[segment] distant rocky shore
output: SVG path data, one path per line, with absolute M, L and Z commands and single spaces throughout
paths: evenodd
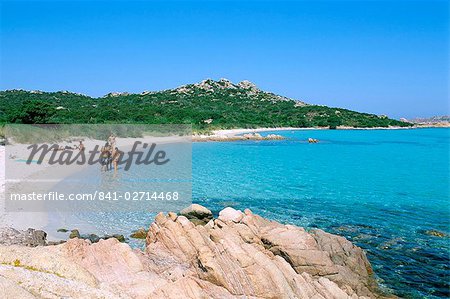
M 408 119 L 403 118 L 399 119 L 404 122 L 408 122 L 414 124 L 414 126 L 419 127 L 450 127 L 450 116 L 448 115 L 445 115 L 441 116 L 437 116 L 426 118 L 420 118 L 420 117 Z
M 248 209 L 243 212 L 230 208 L 223 209 L 216 220 L 208 209 L 195 204 L 179 213 L 159 214 L 146 232 L 146 247 L 144 251 L 133 249 L 127 244 L 119 242 L 116 238 L 102 239 L 95 243 L 75 237 L 62 244 L 46 246 L 45 232 L 30 230 L 24 232 L 12 231 L 0 235 L 0 298 L 249 298 L 382 298 L 373 274 L 372 268 L 363 250 L 342 237 L 330 234 L 318 229 L 307 231 L 300 227 L 273 222 L 254 214 Z
M 204 134 L 194 133 L 192 136 L 192 142 L 206 142 L 210 141 L 219 142 L 242 141 L 251 140 L 257 141 L 266 140 L 284 140 L 288 139 L 284 136 L 276 134 L 269 134 L 263 137 L 259 132 L 282 131 L 293 131 L 300 130 L 304 131 L 319 130 L 329 130 L 329 127 L 311 127 L 307 128 L 289 127 L 278 127 L 276 128 L 268 128 L 246 129 L 233 129 L 213 130 L 208 134 L 202 133 Z M 406 127 L 399 126 L 377 127 L 361 127 L 341 126 L 337 126 L 335 130 L 401 130 L 410 129 L 433 128 L 443 128 L 450 127 L 450 122 L 446 121 L 431 123 L 415 123 L 414 126 Z
M 286 139 L 286 138 L 280 135 L 274 134 L 268 134 L 267 136 L 263 136 L 258 133 L 245 133 L 247 134 L 237 135 L 225 135 L 227 134 L 219 135 L 216 134 L 212 135 L 195 135 L 192 137 L 192 141 L 196 142 L 217 141 L 226 141 L 224 142 L 232 141 L 236 141 L 255 140 L 257 141 L 262 140 L 282 140 Z

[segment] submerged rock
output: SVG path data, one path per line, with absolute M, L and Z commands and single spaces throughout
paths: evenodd
M 106 235 L 103 237 L 99 239 L 101 239 L 105 240 L 113 238 L 117 239 L 118 241 L 123 243 L 124 242 L 126 241 L 125 237 L 121 234 L 115 234 L 111 235 Z
M 117 234 L 109 235 L 99 236 L 95 234 L 80 234 L 79 230 L 77 229 L 72 229 L 68 239 L 73 239 L 77 238 L 79 239 L 88 240 L 92 243 L 96 243 L 100 241 L 100 240 L 104 240 L 114 238 L 120 241 L 121 242 L 125 242 L 126 238 L 121 234 Z M 56 242 L 51 242 L 53 243 L 48 245 L 54 245 L 55 243 Z
M 78 230 L 77 229 L 73 229 L 72 231 L 71 229 L 71 232 L 69 236 L 69 239 L 78 238 L 80 238 L 80 234 Z
M 83 238 L 83 239 L 87 239 L 88 240 L 92 243 L 95 243 L 99 241 L 100 239 L 100 237 L 95 234 L 89 234 L 88 236 L 84 237 Z
M 133 232 L 130 236 L 131 238 L 140 239 L 145 239 L 147 234 L 147 231 L 143 228 L 139 228 L 139 229 Z
M 378 249 L 387 250 L 395 248 L 401 248 L 404 241 L 402 238 L 397 237 L 397 238 L 390 239 L 384 242 L 383 242 L 377 246 Z
M 113 237 L 115 238 L 120 242 L 124 242 L 126 241 L 125 237 L 121 234 L 114 234 Z
M 0 284 L 27 298 L 28 294 L 39 297 L 94 298 L 298 298 L 379 298 L 378 289 L 369 263 L 363 251 L 344 238 L 316 230 L 307 233 L 303 228 L 270 221 L 254 214 L 250 210 L 240 211 L 224 209 L 222 215 L 240 215 L 236 218 L 210 220 L 206 226 L 195 225 L 184 216 L 158 214 L 148 231 L 145 251 L 135 250 L 113 238 L 95 243 L 77 238 L 71 239 L 62 245 L 30 248 L 23 246 L 0 246 Z M 0 297 L 5 297 L 5 290 L 0 289 Z
M 443 232 L 435 230 L 429 230 L 425 231 L 425 234 L 437 237 L 447 237 L 447 234 Z

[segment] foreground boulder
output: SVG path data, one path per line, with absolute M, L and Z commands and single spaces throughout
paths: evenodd
M 198 204 L 191 204 L 190 206 L 180 211 L 180 215 L 182 215 L 189 219 L 189 220 L 195 224 L 205 225 L 208 222 L 213 218 L 213 216 L 212 212 L 208 209 Z
M 320 230 L 314 230 L 310 233 L 299 227 L 272 222 L 254 214 L 248 209 L 244 214 L 231 208 L 227 208 L 220 212 L 219 218 L 205 226 L 195 226 L 182 216 L 174 220 L 160 213 L 150 228 L 147 238 L 147 253 L 164 266 L 159 269 L 164 275 L 195 278 L 210 282 L 224 289 L 234 296 L 251 296 L 263 298 L 334 298 L 345 298 L 352 296 L 376 297 L 377 287 L 371 267 L 363 251 L 344 238 L 326 233 Z
M 113 238 L 95 243 L 77 238 L 71 239 L 61 245 L 32 247 L 13 245 L 0 247 L 0 298 L 10 298 L 11 294 L 21 294 L 22 298 L 198 298 L 374 298 L 379 297 L 370 265 L 363 251 L 343 238 L 316 229 L 310 233 L 299 227 L 281 224 L 267 220 L 246 209 L 243 213 L 230 208 L 221 214 L 232 218 L 222 220 L 216 219 L 209 221 L 205 226 L 193 224 L 186 216 L 172 214 L 166 215 L 159 213 L 147 234 L 145 251 L 135 250 Z
M 236 210 L 230 207 L 228 207 L 219 212 L 219 220 L 224 222 L 228 222 L 230 221 L 238 223 L 239 222 L 243 219 L 244 215 L 240 210 Z

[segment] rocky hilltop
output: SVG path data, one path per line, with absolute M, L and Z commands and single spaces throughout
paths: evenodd
M 192 95 L 199 91 L 201 91 L 213 94 L 223 92 L 232 92 L 236 93 L 236 96 L 257 97 L 262 101 L 269 101 L 273 103 L 280 101 L 294 101 L 297 107 L 309 105 L 304 102 L 296 100 L 282 96 L 269 92 L 264 91 L 260 89 L 253 83 L 247 80 L 242 81 L 236 84 L 232 83 L 229 79 L 222 78 L 222 79 L 215 81 L 211 79 L 207 79 L 200 82 L 199 83 L 183 85 L 175 89 L 168 90 L 169 92 L 184 95 Z
M 102 240 L 93 244 L 89 241 L 76 238 L 59 245 L 30 247 L 18 245 L 0 245 L 0 298 L 243 298 L 380 298 L 371 267 L 362 249 L 353 245 L 343 237 L 332 235 L 318 229 L 307 232 L 302 228 L 270 221 L 254 214 L 249 209 L 243 212 L 228 208 L 221 211 L 217 219 L 204 207 L 194 205 L 180 215 L 159 213 L 147 232 L 145 251 L 133 249 L 115 239 Z
M 146 91 L 141 93 L 113 92 L 97 98 L 65 91 L 51 92 L 15 90 L 0 91 L 0 123 L 26 123 L 30 124 L 57 123 L 70 124 L 74 123 L 93 124 L 103 123 L 156 124 L 190 124 L 195 132 L 200 132 L 220 129 L 274 127 L 324 127 L 335 128 L 340 126 L 351 127 L 380 127 L 399 126 L 410 127 L 411 123 L 396 121 L 385 116 L 358 112 L 345 109 L 308 104 L 297 99 L 293 99 L 260 89 L 253 83 L 246 80 L 236 83 L 223 79 L 217 80 L 207 79 L 198 83 L 183 85 L 177 88 L 158 91 Z

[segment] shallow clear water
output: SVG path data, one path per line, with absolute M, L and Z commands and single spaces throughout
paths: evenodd
M 436 230 L 450 235 L 449 155 L 450 129 L 417 129 L 413 130 L 289 131 L 276 132 L 292 139 L 287 141 L 236 142 L 232 143 L 199 143 L 194 145 L 193 166 L 194 200 L 216 211 L 230 205 L 241 209 L 248 208 L 268 218 L 307 227 L 316 227 L 344 236 L 366 250 L 376 273 L 384 286 L 400 296 L 420 298 L 445 297 L 449 297 L 449 254 L 450 246 L 448 237 L 431 236 L 425 231 Z M 320 144 L 310 144 L 303 141 L 310 137 L 320 139 Z
M 367 251 L 368 256 L 381 283 L 386 289 L 400 296 L 410 298 L 432 298 L 449 296 L 450 205 L 449 184 L 449 163 L 450 129 L 417 129 L 413 130 L 312 130 L 275 132 L 291 139 L 284 141 L 211 142 L 193 144 L 193 197 L 195 202 L 205 205 L 216 213 L 226 206 L 232 206 L 239 209 L 249 208 L 262 216 L 285 223 L 290 223 L 310 228 L 317 227 L 329 232 L 344 236 Z M 69 223 L 70 228 L 88 222 L 98 228 L 93 232 L 127 234 L 134 229 L 151 224 L 154 214 L 128 213 L 82 215 L 79 223 Z M 309 144 L 304 141 L 309 137 L 320 139 L 320 144 Z M 444 237 L 429 235 L 430 229 L 444 233 Z M 139 241 L 130 240 L 132 246 L 143 246 Z M 137 178 L 146 177 L 146 173 L 133 173 Z

